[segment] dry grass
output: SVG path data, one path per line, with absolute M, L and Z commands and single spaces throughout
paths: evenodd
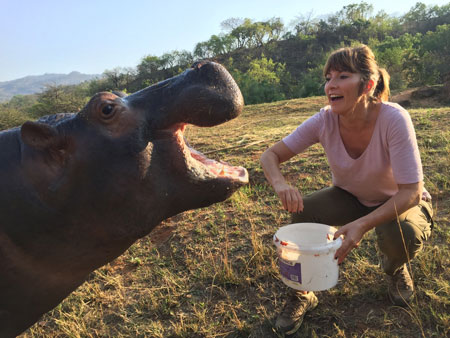
M 23 337 L 275 337 L 272 327 L 276 313 L 280 310 L 287 287 L 279 280 L 275 250 L 271 238 L 278 227 L 289 223 L 289 215 L 281 210 L 279 202 L 265 180 L 258 161 L 261 153 L 270 145 L 279 140 L 324 104 L 324 98 L 316 97 L 246 107 L 242 116 L 222 126 L 213 128 L 189 128 L 186 134 L 191 144 L 200 151 L 210 152 L 209 156 L 247 167 L 250 175 L 250 184 L 236 193 L 229 200 L 211 207 L 187 212 L 167 220 L 148 236 L 140 240 L 123 255 L 110 264 L 91 274 L 90 279 L 62 303 L 25 333 Z M 358 249 L 351 252 L 342 267 L 338 287 L 319 293 L 320 304 L 313 313 L 307 315 L 303 325 L 295 337 L 442 337 L 449 336 L 450 262 L 448 253 L 450 197 L 449 190 L 449 142 L 450 106 L 430 109 L 410 109 L 416 128 L 426 176 L 426 185 L 433 196 L 437 226 L 422 253 L 411 265 L 418 294 L 411 307 L 406 309 L 392 306 L 386 296 L 386 284 L 378 264 L 374 232 L 369 233 Z M 330 184 L 331 177 L 321 147 L 316 146 L 284 165 L 283 171 L 305 194 Z

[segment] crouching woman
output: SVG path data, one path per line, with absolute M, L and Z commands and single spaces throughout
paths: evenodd
M 265 151 L 260 160 L 266 177 L 280 199 L 284 208 L 292 213 L 292 223 L 309 222 L 321 223 L 340 227 L 334 238 L 343 235 L 343 243 L 336 253 L 336 258 L 340 264 L 351 250 L 357 247 L 367 232 L 375 228 L 383 269 L 388 277 L 388 295 L 395 305 L 406 305 L 413 295 L 414 288 L 406 263 L 416 256 L 431 233 L 432 223 L 431 197 L 423 187 L 422 166 L 413 124 L 407 111 L 397 104 L 386 102 L 389 95 L 389 74 L 383 69 L 379 68 L 372 52 L 366 45 L 357 47 L 339 49 L 331 54 L 324 68 L 325 92 L 329 104 L 304 122 L 292 133 Z M 324 148 L 332 174 L 332 186 L 303 197 L 299 190 L 287 182 L 280 171 L 279 165 L 316 143 L 320 143 Z M 293 291 L 287 296 L 285 306 L 276 321 L 277 330 L 291 335 L 299 328 L 306 312 L 317 306 L 318 299 L 312 292 Z

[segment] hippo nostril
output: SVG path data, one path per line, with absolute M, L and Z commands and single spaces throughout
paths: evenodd
M 209 62 L 205 60 L 200 60 L 202 61 L 198 61 L 193 64 L 192 64 L 191 68 L 193 69 L 197 69 L 197 70 L 199 69 L 206 64 L 209 63 Z
M 201 62 L 194 62 L 196 63 L 192 64 L 191 68 L 194 69 L 198 69 L 202 66 Z

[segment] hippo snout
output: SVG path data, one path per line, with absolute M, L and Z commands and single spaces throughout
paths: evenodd
M 126 100 L 132 109 L 143 113 L 151 128 L 159 130 L 168 128 L 180 123 L 185 123 L 200 126 L 213 126 L 223 123 L 236 117 L 242 112 L 244 101 L 240 89 L 228 71 L 222 65 L 212 62 L 202 61 L 193 64 L 191 68 L 179 75 L 146 88 L 127 97 Z
M 192 111 L 196 111 L 188 122 L 200 126 L 212 126 L 227 121 L 236 117 L 241 114 L 244 104 L 243 96 L 238 86 L 228 71 L 222 65 L 212 62 L 197 62 L 192 67 L 198 75 L 198 83 L 186 88 L 181 99 L 186 95 L 191 98 L 197 96 L 199 101 L 195 102 L 200 106 L 190 108 Z M 185 104 L 185 101 L 180 101 L 180 104 Z M 197 95 L 193 91 L 198 90 Z

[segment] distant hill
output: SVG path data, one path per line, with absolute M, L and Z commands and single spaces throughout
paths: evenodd
M 28 76 L 15 80 L 0 82 L 0 102 L 9 100 L 11 98 L 16 95 L 22 95 L 38 93 L 43 91 L 46 85 L 74 85 L 100 76 L 102 75 L 84 74 L 74 71 L 68 74 L 47 74 L 35 76 Z

